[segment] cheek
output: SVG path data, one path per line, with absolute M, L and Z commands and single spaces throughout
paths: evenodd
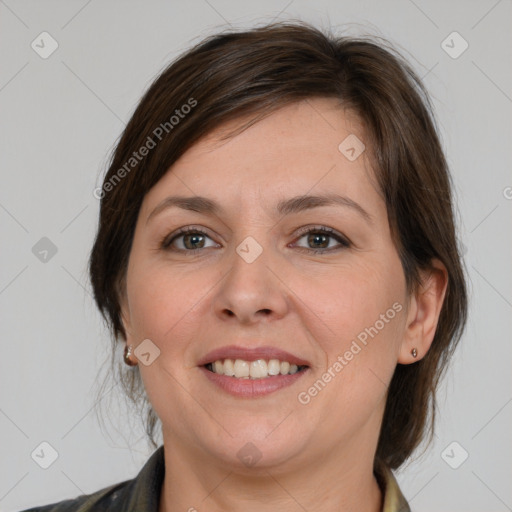
M 136 337 L 135 342 L 148 338 L 155 342 L 166 356 L 166 366 L 177 368 L 179 360 L 185 360 L 186 365 L 192 364 L 189 360 L 191 356 L 189 352 L 194 345 L 193 340 L 201 339 L 205 325 L 212 319 L 208 317 L 212 298 L 222 275 L 212 270 L 185 271 L 177 265 L 172 266 L 167 262 L 152 261 L 133 266 L 132 279 L 129 283 L 130 305 L 130 313 L 132 321 L 132 331 Z
M 366 414 L 384 400 L 386 391 L 397 363 L 399 343 L 404 320 L 404 278 L 399 260 L 368 258 L 366 262 L 335 270 L 331 269 L 325 274 L 310 280 L 303 280 L 298 294 L 306 304 L 305 311 L 312 310 L 315 314 L 311 316 L 308 326 L 318 347 L 324 352 L 325 357 L 317 371 L 323 383 L 329 381 L 318 404 L 323 404 L 333 415 L 342 417 L 348 412 L 353 415 L 354 421 L 363 421 Z M 311 389 L 312 396 L 317 393 L 316 389 Z M 324 388 L 321 382 L 317 389 Z
M 295 279 L 293 290 L 303 304 L 304 313 L 310 312 L 311 324 L 315 329 L 325 349 L 331 354 L 341 350 L 359 335 L 364 340 L 365 332 L 377 323 L 378 332 L 394 339 L 394 333 L 390 332 L 392 323 L 396 324 L 396 310 L 391 308 L 395 302 L 403 303 L 403 277 L 400 272 L 401 268 L 389 261 L 385 264 L 375 258 L 361 261 L 354 265 L 331 267 L 324 272 Z M 384 320 L 380 319 L 384 314 Z
M 162 340 L 163 336 L 174 326 L 183 315 L 187 305 L 188 300 L 182 290 L 189 289 L 187 284 L 175 278 L 169 270 L 157 265 L 150 267 L 141 266 L 137 267 L 134 265 L 131 277 L 128 281 L 128 291 L 130 299 L 130 312 L 134 334 L 156 340 Z

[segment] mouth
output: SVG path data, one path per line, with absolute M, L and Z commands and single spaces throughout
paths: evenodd
M 231 345 L 211 351 L 198 361 L 198 366 L 207 380 L 219 389 L 231 395 L 242 399 L 263 397 L 293 385 L 305 375 L 312 370 L 310 362 L 278 348 L 269 346 L 263 346 L 251 348 L 241 346 Z
M 233 359 L 228 358 L 224 359 L 219 359 L 203 365 L 205 369 L 218 375 L 222 375 L 239 379 L 266 379 L 270 377 L 292 375 L 306 370 L 310 366 L 306 365 L 298 365 L 285 360 L 273 359 L 259 359 L 251 361 L 242 359 Z
M 292 375 L 302 372 L 310 367 L 310 362 L 281 349 L 269 346 L 263 346 L 250 348 L 236 345 L 230 345 L 212 351 L 207 354 L 199 361 L 198 365 L 215 374 L 242 379 L 264 379 L 272 377 Z

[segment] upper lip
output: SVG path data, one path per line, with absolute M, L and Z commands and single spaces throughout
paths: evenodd
M 309 362 L 290 353 L 284 350 L 269 346 L 263 346 L 252 348 L 234 345 L 229 345 L 211 351 L 201 358 L 198 363 L 199 367 L 219 360 L 230 359 L 240 359 L 248 361 L 253 361 L 259 359 L 269 360 L 272 359 L 277 359 L 281 361 L 285 361 L 298 366 L 310 366 Z

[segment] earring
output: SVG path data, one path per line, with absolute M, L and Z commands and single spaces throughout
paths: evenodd
M 417 352 L 416 348 L 413 348 L 411 351 L 412 356 L 415 358 L 417 357 Z
M 130 359 L 130 357 L 132 353 L 132 345 L 126 345 L 124 351 L 124 362 L 129 366 L 136 366 L 138 363 Z

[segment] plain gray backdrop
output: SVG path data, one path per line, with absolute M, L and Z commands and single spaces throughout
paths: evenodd
M 227 27 L 248 27 L 276 20 L 297 18 L 350 35 L 369 33 L 386 37 L 399 48 L 423 79 L 432 97 L 455 186 L 458 227 L 469 278 L 470 316 L 467 329 L 439 394 L 439 408 L 435 441 L 420 459 L 411 462 L 395 474 L 414 512 L 498 512 L 512 510 L 512 384 L 510 335 L 512 324 L 511 220 L 512 198 L 511 152 L 512 54 L 511 0 L 452 1 L 397 0 L 391 1 L 338 0 L 237 2 L 233 0 L 143 1 L 50 1 L 0 0 L 0 145 L 1 165 L 0 216 L 2 236 L 0 278 L 1 343 L 0 428 L 0 511 L 13 511 L 77 496 L 134 477 L 152 452 L 135 417 L 114 407 L 123 400 L 118 387 L 110 391 L 113 424 L 102 430 L 95 414 L 95 391 L 99 368 L 108 355 L 110 340 L 92 300 L 86 264 L 95 234 L 99 204 L 92 191 L 100 185 L 109 153 L 149 83 L 172 59 L 205 36 Z M 43 451 L 58 456 L 46 470 L 33 454 Z

